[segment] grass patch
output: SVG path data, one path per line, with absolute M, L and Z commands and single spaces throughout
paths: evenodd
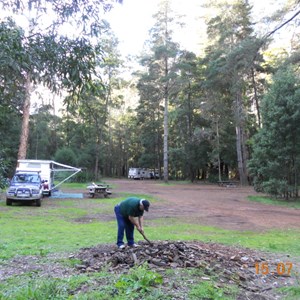
M 45 279 L 46 280 L 31 280 L 26 283 L 26 285 L 15 286 L 14 289 L 8 289 L 4 286 L 0 289 L 5 292 L 0 293 L 0 299 L 7 300 L 35 299 L 39 300 L 46 299 L 67 299 L 68 295 L 67 290 L 67 285 L 62 282 L 61 280 L 57 279 L 53 279 L 49 280 Z
M 143 265 L 137 266 L 130 269 L 128 274 L 121 275 L 115 285 L 119 292 L 119 295 L 123 295 L 123 297 L 131 293 L 135 295 L 140 295 L 139 299 L 143 298 L 143 295 L 151 291 L 152 287 L 160 285 L 163 283 L 163 277 L 159 273 L 152 271 L 148 268 L 147 264 Z
M 149 239 L 157 240 L 198 240 L 206 242 L 216 242 L 229 245 L 234 245 L 278 253 L 287 253 L 293 255 L 300 256 L 300 243 L 299 245 L 300 230 L 270 230 L 263 232 L 225 230 L 217 227 L 205 226 L 194 224 L 188 224 L 180 222 L 176 219 L 161 219 L 159 220 L 152 220 L 150 225 L 149 221 L 145 230 Z
M 280 288 L 280 291 L 285 295 L 283 299 L 288 300 L 299 300 L 300 298 L 300 286 L 290 286 L 292 287 L 288 287 Z
M 113 243 L 114 241 L 116 226 L 114 222 L 101 222 L 79 223 L 66 220 L 58 220 L 54 217 L 45 221 L 43 217 L 32 217 L 31 220 L 15 220 L 13 228 L 6 228 L 9 222 L 1 220 L 0 225 L 2 229 L 0 241 L 2 246 L 0 249 L 0 259 L 4 259 L 12 257 L 16 255 L 39 255 L 41 251 L 50 253 L 51 252 L 67 252 L 84 247 L 99 243 Z
M 87 190 L 87 186 L 92 184 L 92 182 L 85 183 L 67 182 L 63 182 L 59 187 L 59 189 L 63 189 L 74 190 L 80 189 Z M 113 184 L 107 184 L 109 183 L 105 182 L 105 179 L 97 181 L 94 181 L 94 183 L 99 184 L 107 185 L 111 188 L 113 188 L 116 186 Z M 58 183 L 57 181 L 56 185 Z
M 103 243 L 115 243 L 117 227 L 114 214 L 114 206 L 125 198 L 86 199 L 58 199 L 45 198 L 41 207 L 38 208 L 30 205 L 14 205 L 8 208 L 4 202 L 0 202 L 0 225 L 1 229 L 0 242 L 0 259 L 8 259 L 16 255 L 37 255 L 58 252 L 70 252 L 80 248 Z M 141 194 L 136 197 L 147 198 L 154 202 L 153 198 Z
M 26 274 L 19 276 L 13 277 L 3 283 L 0 283 L 0 300 L 14 300 L 33 299 L 37 300 L 52 299 L 60 300 L 71 299 L 105 299 L 103 298 L 93 298 L 93 285 L 98 281 L 107 286 L 106 292 L 109 289 L 113 290 L 113 286 L 112 282 L 115 280 L 113 275 L 111 275 L 105 271 L 86 275 L 77 275 L 66 278 L 40 278 L 32 274 Z M 83 286 L 89 287 L 86 293 L 83 295 L 72 296 L 76 290 Z
M 123 198 L 104 199 L 88 199 L 58 200 L 44 199 L 45 203 L 39 208 L 32 206 L 17 205 L 7 208 L 4 202 L 0 203 L 1 214 L 0 223 L 1 228 L 0 247 L 0 258 L 5 259 L 18 255 L 29 255 L 52 252 L 63 251 L 69 252 L 79 248 L 102 243 L 115 243 L 116 227 L 113 210 L 114 205 L 120 202 Z M 300 231 L 294 230 L 272 230 L 260 233 L 248 231 L 243 232 L 185 223 L 176 219 L 164 219 L 150 220 L 146 218 L 145 229 L 147 237 L 151 240 L 199 240 L 207 242 L 217 242 L 227 244 L 233 244 L 267 251 L 278 252 L 300 255 L 300 246 L 299 242 Z M 143 239 L 137 232 L 136 234 L 137 241 Z M 145 195 L 136 195 L 139 197 L 150 198 Z M 149 200 L 154 203 L 154 198 Z
M 204 281 L 192 287 L 188 295 L 188 299 L 193 300 L 204 299 L 225 300 L 232 300 L 236 299 L 236 298 L 238 291 L 237 287 L 233 286 L 227 286 L 221 287 L 217 286 L 215 282 L 211 281 Z
M 0 300 L 15 300 L 32 299 L 39 300 L 50 299 L 63 300 L 67 299 L 86 300 L 129 300 L 136 299 L 157 300 L 187 299 L 191 300 L 198 299 L 234 299 L 237 294 L 238 290 L 235 285 L 230 285 L 222 284 L 221 288 L 213 279 L 210 281 L 202 281 L 203 272 L 199 269 L 182 269 L 168 270 L 164 273 L 160 273 L 149 269 L 147 264 L 131 268 L 126 274 L 114 274 L 110 273 L 105 270 L 100 272 L 76 275 L 72 275 L 66 278 L 40 278 L 33 273 L 29 273 L 14 277 L 0 283 Z
M 248 196 L 248 199 L 251 201 L 257 202 L 270 205 L 274 205 L 287 207 L 292 208 L 300 209 L 300 201 L 298 200 L 287 200 L 271 198 L 266 196 Z
M 122 199 L 95 199 L 53 200 L 47 199 L 40 209 L 32 206 L 19 206 L 5 207 L 4 203 L 0 203 L 0 211 L 1 215 L 0 222 L 1 231 L 0 242 L 0 259 L 8 259 L 16 255 L 38 255 L 56 252 L 70 252 L 80 248 L 103 243 L 115 243 L 117 227 L 113 211 L 114 205 Z M 185 223 L 176 219 L 163 219 L 149 220 L 146 216 L 145 233 L 150 240 L 198 240 L 206 242 L 217 242 L 230 245 L 235 245 L 279 253 L 287 253 L 300 256 L 299 230 L 271 230 L 259 233 L 249 231 L 243 232 L 193 224 Z M 136 241 L 143 240 L 142 236 L 136 231 Z M 70 202 L 74 203 L 73 207 L 69 206 Z M 6 208 L 1 211 L 1 206 Z M 68 205 L 64 205 L 65 201 Z

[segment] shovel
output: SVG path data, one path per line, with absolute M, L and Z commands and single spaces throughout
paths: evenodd
M 149 245 L 153 245 L 152 244 L 148 238 L 147 240 L 147 237 L 145 235 L 142 231 L 139 231 L 140 233 L 143 237 L 149 244 Z

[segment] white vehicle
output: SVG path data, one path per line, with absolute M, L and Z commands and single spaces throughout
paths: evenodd
M 52 161 L 44 160 L 29 160 L 26 159 L 22 160 L 18 160 L 17 164 L 16 173 L 19 172 L 38 172 L 40 175 L 42 181 L 42 185 L 43 195 L 51 196 L 51 187 L 53 182 Z
M 17 171 L 13 177 L 10 182 L 9 188 L 7 189 L 6 196 L 6 205 L 11 206 L 13 201 L 20 201 L 35 202 L 36 206 L 41 206 L 41 200 L 43 196 L 42 180 L 39 172 L 29 171 Z
M 140 179 L 141 177 L 141 168 L 129 168 L 128 177 L 130 179 Z
M 130 179 L 150 179 L 151 177 L 151 173 L 149 169 L 145 168 L 129 168 L 128 177 Z
M 151 173 L 149 169 L 145 168 L 144 167 L 141 171 L 141 179 L 150 179 L 151 177 Z
M 154 170 L 150 171 L 150 179 L 159 179 L 160 177 L 158 172 L 156 171 L 152 171 Z
M 39 160 L 26 159 L 22 160 L 18 160 L 17 164 L 16 173 L 24 172 L 22 173 L 34 172 L 38 173 L 41 178 L 42 184 L 42 194 L 47 196 L 51 196 L 52 190 L 54 189 L 70 178 L 76 174 L 81 171 L 81 169 L 66 165 L 50 160 Z M 55 185 L 54 182 L 54 177 L 57 172 L 65 172 L 65 171 L 73 173 Z

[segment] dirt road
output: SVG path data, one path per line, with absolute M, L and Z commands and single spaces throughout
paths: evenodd
M 151 212 L 147 216 L 148 219 L 162 217 L 174 217 L 201 224 L 215 226 L 226 229 L 241 230 L 255 230 L 259 231 L 272 228 L 285 229 L 283 228 L 300 229 L 300 209 L 296 209 L 279 206 L 267 205 L 254 202 L 247 200 L 247 196 L 252 195 L 259 195 L 250 187 L 220 187 L 216 185 L 210 185 L 198 183 L 190 184 L 170 184 L 170 186 L 162 185 L 161 181 L 147 180 L 141 181 L 133 180 L 111 179 L 106 181 L 115 186 L 112 193 L 125 192 L 136 194 L 149 194 L 159 200 L 151 205 Z

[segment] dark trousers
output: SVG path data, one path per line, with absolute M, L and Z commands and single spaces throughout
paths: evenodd
M 118 205 L 116 205 L 114 209 L 117 221 L 118 228 L 117 239 L 117 245 L 120 246 L 124 244 L 123 240 L 124 238 L 124 230 L 126 234 L 126 238 L 129 246 L 132 246 L 134 243 L 134 226 L 130 221 L 128 218 L 125 218 L 121 215 L 120 210 L 120 206 Z

